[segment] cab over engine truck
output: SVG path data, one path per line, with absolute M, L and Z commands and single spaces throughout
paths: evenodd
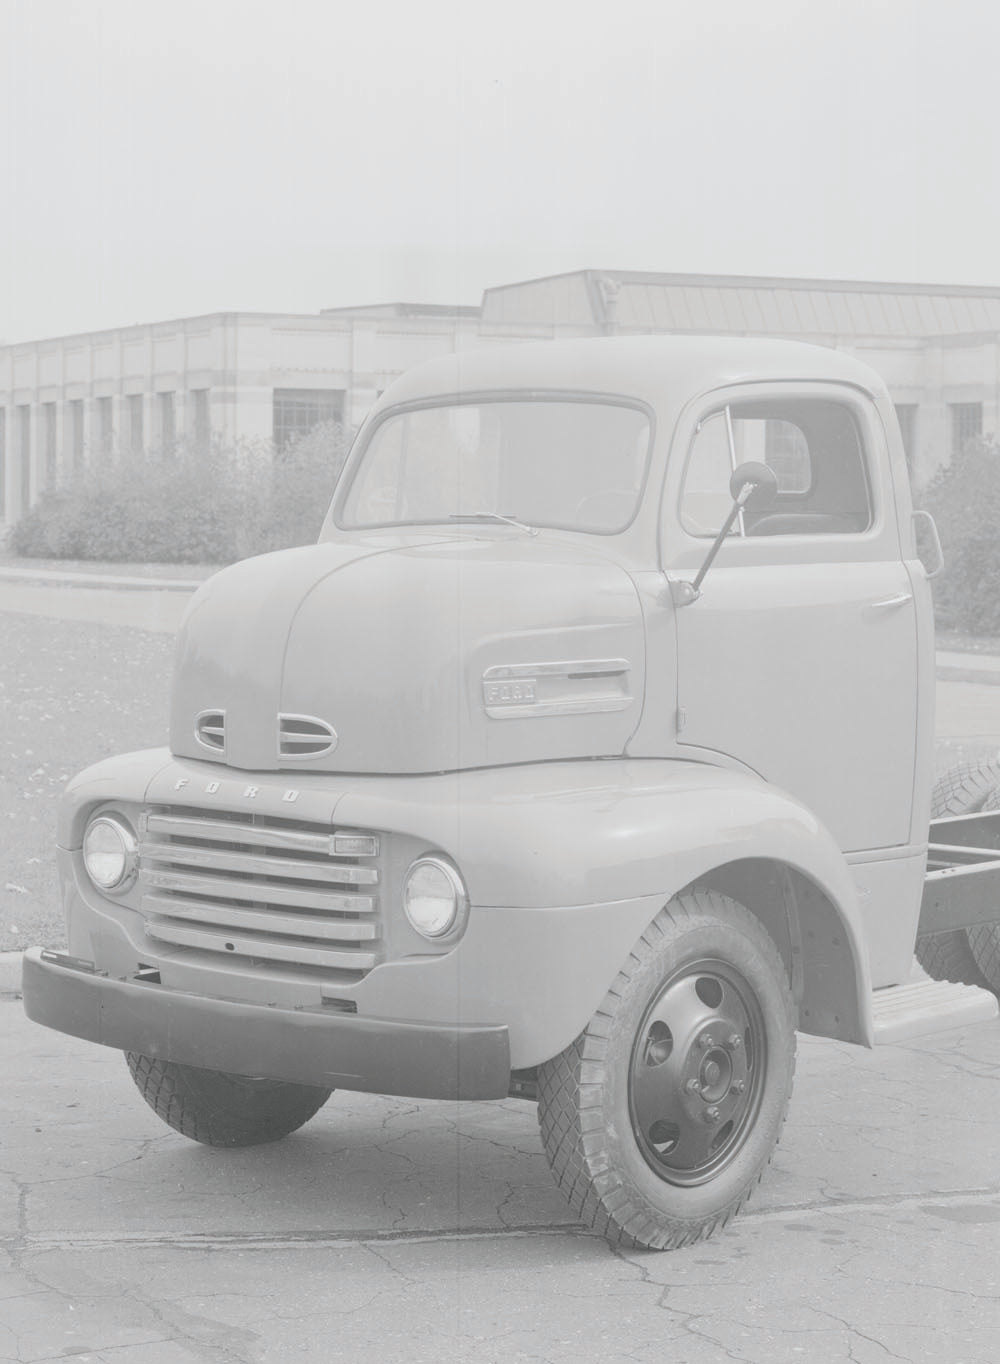
M 869 1046 L 899 987 L 908 991 L 916 942 L 930 972 L 986 986 L 999 913 L 1000 817 L 978 812 L 1000 775 L 985 767 L 952 781 L 930 836 L 935 648 L 929 584 L 939 553 L 931 522 L 922 563 L 896 416 L 880 378 L 854 359 L 826 349 L 764 340 L 638 337 L 512 345 L 435 360 L 403 375 L 379 401 L 356 439 L 317 544 L 244 561 L 215 575 L 195 594 L 178 635 L 169 747 L 103 761 L 72 780 L 61 804 L 59 840 L 69 952 L 29 949 L 23 968 L 24 1007 L 37 1022 L 122 1050 L 142 1095 L 166 1122 L 194 1140 L 227 1146 L 276 1140 L 304 1124 L 337 1089 L 448 1099 L 537 1098 L 542 1141 L 556 1180 L 581 1219 L 619 1245 L 669 1249 L 706 1236 L 740 1209 L 768 1165 L 790 1102 L 796 1030 Z M 955 1021 L 934 991 L 997 1006 L 982 989 L 928 984 L 927 1020 Z

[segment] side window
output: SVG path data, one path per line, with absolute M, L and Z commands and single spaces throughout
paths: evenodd
M 833 534 L 860 533 L 870 528 L 872 517 L 871 499 L 860 430 L 849 405 L 826 399 L 790 399 L 733 403 L 708 415 L 699 426 L 691 446 L 681 499 L 681 523 L 690 534 L 705 536 L 716 534 L 732 504 L 727 485 L 735 467 L 749 460 L 766 462 L 778 477 L 778 495 L 770 507 L 754 516 L 745 513 L 733 526 L 733 535 Z

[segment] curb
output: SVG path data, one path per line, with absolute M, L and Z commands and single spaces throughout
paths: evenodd
M 207 572 L 204 578 L 184 579 L 133 577 L 95 573 L 48 570 L 23 569 L 0 566 L 0 579 L 28 584 L 77 588 L 95 587 L 106 590 L 194 592 L 212 574 Z
M 971 668 L 952 665 L 938 664 L 936 668 L 936 676 L 938 681 L 963 682 L 989 686 L 1000 685 L 1000 668 Z
M 8 997 L 19 998 L 21 993 L 22 955 L 20 951 L 0 953 L 0 998 Z

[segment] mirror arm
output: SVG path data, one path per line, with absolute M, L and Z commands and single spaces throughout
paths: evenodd
M 682 580 L 671 581 L 670 586 L 671 598 L 676 606 L 687 605 L 698 599 L 702 582 L 730 531 L 756 486 L 752 483 L 747 483 L 740 490 L 722 526 L 716 536 L 693 582 Z

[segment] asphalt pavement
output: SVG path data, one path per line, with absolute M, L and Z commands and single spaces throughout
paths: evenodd
M 16 998 L 19 957 L 0 960 L 0 1034 L 4 1043 L 4 1119 L 0 1141 L 0 1364 L 275 1364 L 285 1360 L 455 1364 L 569 1364 L 689 1364 L 884 1363 L 996 1364 L 1000 1334 L 1000 1194 L 995 1135 L 1000 1128 L 1000 1025 L 994 1019 L 870 1051 L 801 1037 L 796 1093 L 776 1159 L 745 1214 L 710 1241 L 666 1255 L 615 1251 L 575 1222 L 552 1183 L 540 1146 L 534 1107 L 523 1101 L 458 1105 L 336 1093 L 311 1123 L 282 1143 L 237 1152 L 203 1148 L 173 1133 L 143 1104 L 118 1054 L 28 1023 Z M 144 576 L 143 585 L 25 579 L 0 566 L 0 610 L 29 610 L 130 623 L 170 631 L 190 589 Z M 985 686 L 947 678 L 938 686 L 953 743 L 974 750 L 1000 734 L 1000 667 L 957 663 Z
M 275 1364 L 281 1361 L 476 1364 L 542 1360 L 550 1364 L 717 1364 L 725 1359 L 757 1364 L 886 1364 L 995 1364 L 1000 1333 L 1000 1187 L 995 1153 L 1000 1114 L 1000 1026 L 985 1023 L 871 1051 L 803 1038 L 790 1117 L 774 1163 L 746 1212 L 712 1240 L 671 1253 L 618 1252 L 573 1221 L 549 1176 L 530 1103 L 458 1104 L 335 1094 L 310 1124 L 281 1143 L 240 1151 L 201 1147 L 166 1129 L 135 1091 L 119 1054 L 37 1027 L 9 1000 L 0 1007 L 7 1057 L 0 1204 L 0 1361 L 45 1364 L 72 1357 L 86 1364 Z

